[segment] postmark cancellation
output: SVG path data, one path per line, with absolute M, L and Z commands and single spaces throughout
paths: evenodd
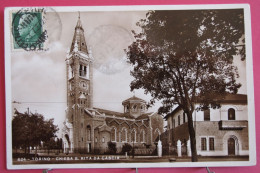
M 45 17 L 46 12 L 45 8 L 22 8 L 19 10 L 15 11 L 11 11 L 11 21 L 12 31 L 11 35 L 12 39 L 12 50 L 38 51 L 42 51 L 47 49 L 45 43 L 48 37 L 47 32 L 47 31 L 44 26 L 46 18 Z

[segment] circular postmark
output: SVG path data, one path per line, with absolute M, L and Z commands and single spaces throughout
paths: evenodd
M 96 27 L 92 33 L 90 35 L 89 42 L 91 46 L 92 44 L 92 52 L 94 59 L 94 67 L 99 71 L 102 73 L 109 74 L 107 75 L 118 73 L 126 69 L 129 65 L 127 62 L 126 54 L 124 50 L 130 45 L 133 40 L 133 36 L 132 36 L 130 31 L 121 26 L 115 25 L 101 25 L 97 27 Z
M 45 50 L 44 49 L 44 43 L 47 39 L 47 31 L 43 29 L 43 26 L 45 22 L 43 15 L 45 13 L 45 9 L 43 8 L 34 8 L 32 9 L 26 8 L 22 9 L 21 8 L 18 12 L 12 13 L 12 32 L 14 40 L 13 44 L 14 49 L 23 49 L 27 51 Z
M 60 41 L 62 32 L 62 22 L 59 14 L 54 8 L 50 7 L 45 7 L 46 9 L 45 21 L 46 20 L 44 27 L 46 28 L 48 34 L 48 38 L 46 46 L 51 46 L 50 44 L 54 43 L 52 42 Z

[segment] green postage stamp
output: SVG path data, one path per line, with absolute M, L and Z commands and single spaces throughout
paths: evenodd
M 47 37 L 47 32 L 43 30 L 44 19 L 43 16 L 44 10 L 43 8 L 41 9 L 32 10 L 26 9 L 22 9 L 17 12 L 12 12 L 12 25 L 13 45 L 13 49 L 23 49 L 27 51 L 43 50 L 44 48 L 44 42 L 46 41 Z

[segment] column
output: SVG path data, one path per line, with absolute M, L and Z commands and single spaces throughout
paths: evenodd
M 157 147 L 158 157 L 162 157 L 162 143 L 159 139 Z
M 177 151 L 178 157 L 181 157 L 182 156 L 181 149 L 181 141 L 179 139 L 177 142 Z
M 187 142 L 187 154 L 190 158 L 191 154 L 191 150 L 190 143 L 190 138 Z

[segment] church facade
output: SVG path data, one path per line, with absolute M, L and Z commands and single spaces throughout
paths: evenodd
M 71 46 L 66 58 L 67 100 L 66 119 L 62 132 L 64 152 L 71 153 L 83 152 L 86 153 L 92 153 L 96 151 L 103 153 L 107 152 L 108 148 L 108 142 L 116 142 L 117 152 L 120 152 L 123 145 L 127 143 L 136 147 L 141 146 L 154 146 L 160 135 L 163 131 L 163 120 L 162 116 L 156 113 L 147 113 L 146 101 L 140 98 L 134 96 L 123 101 L 122 105 L 125 111 L 121 112 L 117 112 L 93 107 L 93 80 L 95 80 L 93 77 L 93 58 L 91 53 L 88 49 L 84 35 L 84 30 L 79 16 L 75 29 L 74 35 Z

